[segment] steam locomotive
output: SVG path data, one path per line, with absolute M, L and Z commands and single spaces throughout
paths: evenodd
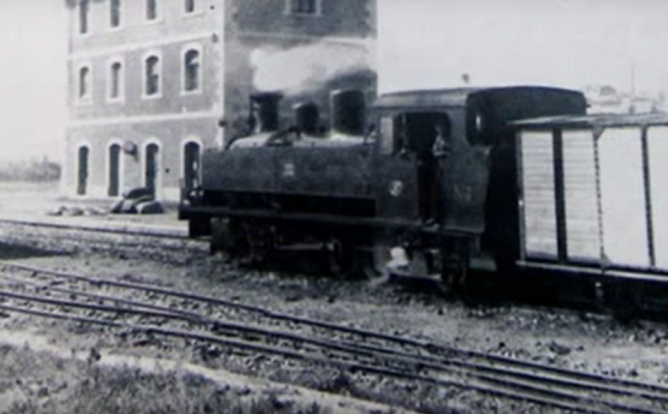
M 279 96 L 262 96 L 256 103 L 260 119 L 270 127 L 230 143 L 226 150 L 203 158 L 202 186 L 183 200 L 179 218 L 188 220 L 191 237 L 210 236 L 212 251 L 224 250 L 238 257 L 258 259 L 280 249 L 306 245 L 324 251 L 334 271 L 379 272 L 397 250 L 405 254 L 408 274 L 440 276 L 444 284 L 455 287 L 466 283 L 472 273 L 504 274 L 531 267 L 603 277 L 660 279 L 668 274 L 668 220 L 661 214 L 668 205 L 668 189 L 658 157 L 668 150 L 668 119 L 664 116 L 587 116 L 587 103 L 582 93 L 565 89 L 529 86 L 487 88 L 466 88 L 389 93 L 377 99 L 368 118 L 354 111 L 335 111 L 333 123 L 344 127 L 325 135 L 320 132 L 308 106 L 297 113 L 297 128 L 275 130 L 275 103 Z M 338 103 L 348 108 L 363 108 L 363 97 L 351 90 L 339 96 Z M 371 127 L 362 132 L 365 118 Z

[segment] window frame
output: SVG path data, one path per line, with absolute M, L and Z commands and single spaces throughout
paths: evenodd
M 142 55 L 142 99 L 158 99 L 162 97 L 163 93 L 163 57 L 159 50 L 151 50 Z M 148 94 L 148 71 L 148 60 L 154 57 L 157 58 L 157 69 L 156 69 L 158 78 L 157 87 L 157 92 L 152 94 Z
M 185 181 L 186 171 L 186 150 L 189 144 L 196 144 L 198 147 L 198 163 L 197 180 L 201 186 L 202 180 L 202 159 L 204 150 L 204 146 L 202 141 L 200 137 L 195 135 L 190 135 L 181 141 L 180 168 L 179 174 L 179 178 Z
M 141 178 L 142 186 L 148 187 L 148 183 L 146 180 L 146 174 L 148 165 L 147 160 L 148 149 L 151 145 L 155 145 L 158 149 L 156 163 L 157 163 L 156 174 L 156 186 L 154 195 L 156 200 L 161 200 L 163 197 L 163 178 L 165 166 L 164 163 L 164 151 L 163 144 L 159 138 L 155 136 L 151 136 L 145 140 L 142 147 L 141 160 Z
M 114 57 L 108 61 L 107 68 L 107 102 L 114 103 L 124 102 L 125 98 L 125 63 L 123 58 L 119 57 Z M 118 76 L 118 95 L 113 97 L 112 93 L 114 88 L 114 65 L 120 65 L 120 70 Z
M 110 30 L 115 31 L 123 29 L 123 20 L 124 22 L 123 13 L 123 0 L 110 0 L 108 10 L 108 23 Z M 114 5 L 116 3 L 118 7 L 117 13 L 118 11 L 117 17 L 118 21 L 116 25 L 114 25 L 114 15 L 115 17 L 114 10 L 115 12 Z
M 183 15 L 186 16 L 193 16 L 199 14 L 200 14 L 204 11 L 197 5 L 199 4 L 198 0 L 184 0 L 182 11 Z M 187 6 L 189 1 L 193 1 L 192 2 L 193 7 L 192 10 L 188 11 Z
M 93 169 L 91 166 L 93 162 L 92 151 L 93 145 L 88 141 L 78 141 L 74 147 L 75 166 L 74 177 L 75 178 L 74 185 L 74 196 L 81 199 L 91 197 L 91 180 Z M 79 191 L 81 182 L 81 178 L 80 174 L 81 168 L 81 151 L 85 148 L 86 150 L 86 176 L 85 185 L 82 192 Z
M 396 140 L 395 136 L 396 132 L 395 123 L 395 118 L 396 114 L 384 114 L 378 118 L 378 123 L 379 134 L 378 142 L 380 155 L 385 156 L 392 156 L 395 152 L 396 144 Z
M 447 126 L 447 135 L 442 136 L 448 146 L 452 146 L 455 138 L 453 134 L 457 114 L 446 108 L 428 107 L 417 110 L 403 110 L 381 113 L 377 120 L 379 133 L 378 142 L 378 151 L 381 156 L 393 156 L 404 153 L 409 154 L 423 154 L 427 152 L 433 152 L 435 141 L 428 140 L 426 146 L 424 141 L 416 140 L 416 137 L 425 137 L 424 131 L 416 134 L 415 124 L 426 126 L 429 133 L 436 139 L 438 135 L 435 128 L 439 125 Z M 414 118 L 423 118 L 420 122 L 416 122 Z M 420 127 L 416 130 L 420 132 Z
M 81 36 L 86 36 L 90 35 L 91 29 L 91 0 L 79 0 L 77 3 L 77 20 L 78 34 Z M 84 4 L 85 6 L 85 13 L 84 10 Z
M 322 0 L 286 0 L 285 14 L 287 15 L 305 17 L 317 17 L 322 16 Z M 303 11 L 296 7 L 301 1 L 313 1 L 313 11 Z
M 82 62 L 77 65 L 76 78 L 75 101 L 77 105 L 88 105 L 92 104 L 94 91 L 94 70 L 91 62 Z M 82 70 L 87 68 L 87 80 L 85 84 L 86 93 L 82 95 L 82 85 L 85 85 L 82 81 Z
M 118 185 L 118 194 L 116 197 L 122 195 L 125 190 L 124 180 L 125 178 L 124 160 L 123 141 L 119 138 L 113 138 L 107 142 L 106 152 L 105 159 L 106 157 L 105 167 L 106 183 L 106 187 L 108 190 L 110 186 L 111 170 L 111 146 L 118 145 L 120 150 L 119 153 L 119 166 L 118 176 L 119 180 Z
M 153 24 L 162 22 L 164 20 L 163 13 L 163 9 L 164 3 L 160 0 L 145 0 L 144 7 L 144 22 L 148 24 Z M 149 18 L 150 2 L 153 2 L 154 8 L 155 13 L 154 18 Z
M 199 94 L 203 91 L 204 59 L 201 43 L 191 43 L 184 46 L 181 51 L 181 59 L 180 63 L 181 75 L 181 93 L 185 95 L 192 94 Z M 197 52 L 199 61 L 197 71 L 198 82 L 196 88 L 191 90 L 186 89 L 188 70 L 186 59 L 187 54 L 192 51 Z

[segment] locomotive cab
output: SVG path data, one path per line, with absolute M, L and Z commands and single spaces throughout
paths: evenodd
M 469 106 L 467 100 L 472 90 L 451 90 L 447 91 L 423 91 L 394 93 L 381 97 L 376 104 L 379 133 L 376 151 L 376 172 L 377 216 L 392 220 L 406 220 L 421 224 L 439 225 L 439 232 L 480 234 L 484 228 L 484 207 L 489 171 L 489 146 L 469 140 Z
M 381 116 L 379 120 L 380 130 L 377 150 L 378 200 L 379 214 L 384 217 L 398 219 L 420 220 L 424 222 L 438 222 L 441 215 L 438 209 L 443 175 L 439 173 L 443 160 L 450 150 L 452 137 L 450 115 L 446 112 L 427 111 L 423 112 L 402 112 Z
M 586 106 L 581 94 L 567 90 L 539 87 L 477 88 L 399 92 L 382 96 L 376 103 L 378 128 L 376 177 L 377 215 L 395 223 L 406 221 L 410 223 L 400 231 L 386 231 L 380 239 L 386 252 L 398 245 L 418 246 L 415 250 L 436 252 L 436 265 L 431 271 L 454 274 L 461 280 L 469 268 L 494 271 L 516 261 L 518 250 L 517 196 L 514 137 L 511 122 L 520 119 L 550 115 L 583 114 Z M 409 233 L 403 230 L 409 226 L 418 230 Z

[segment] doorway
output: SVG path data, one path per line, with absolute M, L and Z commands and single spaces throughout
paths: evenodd
M 78 165 L 77 188 L 77 194 L 82 196 L 87 194 L 87 190 L 89 170 L 89 155 L 90 149 L 86 146 L 81 146 L 78 150 Z
M 151 190 L 152 194 L 157 198 L 159 187 L 160 155 L 160 149 L 157 143 L 152 143 L 147 145 L 145 151 L 145 187 Z
M 120 169 L 120 160 L 121 148 L 119 144 L 112 144 L 109 148 L 109 156 L 108 187 L 108 195 L 112 197 L 117 197 L 120 193 L 120 182 L 121 178 Z
M 201 163 L 200 161 L 201 153 L 200 144 L 196 142 L 190 142 L 185 145 L 184 150 L 184 190 L 190 191 L 200 186 L 200 167 Z

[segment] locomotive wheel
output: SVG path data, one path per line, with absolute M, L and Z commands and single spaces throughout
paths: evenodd
M 222 225 L 221 229 L 218 233 L 214 232 L 211 243 L 211 251 L 225 251 L 229 253 L 230 258 L 245 264 L 255 264 L 264 261 L 272 253 L 274 246 L 273 233 L 271 227 L 250 222 L 234 219 L 230 219 L 228 223 Z
M 327 252 L 328 266 L 330 271 L 333 275 L 340 276 L 350 273 L 353 267 L 353 260 L 352 247 L 350 243 L 337 239 L 333 239 L 324 246 Z
M 350 242 L 350 260 L 351 260 L 349 272 L 354 278 L 372 280 L 376 280 L 386 275 L 384 265 L 387 260 L 384 256 L 384 247 L 378 243 L 370 246 L 361 244 L 356 245 Z
M 255 225 L 251 223 L 246 223 L 243 227 L 243 236 L 245 239 L 246 252 L 245 259 L 248 263 L 255 264 L 260 263 L 266 260 L 271 254 L 274 249 L 273 233 L 271 227 L 264 225 Z
M 469 253 L 466 242 L 455 240 L 445 242 L 441 249 L 441 278 L 443 286 L 447 294 L 465 294 L 469 275 Z
M 240 259 L 247 256 L 250 250 L 250 247 L 248 241 L 248 237 L 246 236 L 245 223 L 237 219 L 229 219 L 228 224 L 227 222 L 228 242 L 224 246 L 230 255 L 231 258 L 236 259 Z M 213 246 L 213 239 L 212 244 Z
M 379 269 L 374 256 L 372 253 L 362 252 L 357 255 L 355 267 L 356 274 L 363 278 L 373 280 L 377 279 L 385 275 L 382 269 Z
M 237 233 L 235 223 L 235 221 L 218 218 L 213 218 L 211 221 L 211 231 L 210 250 L 210 254 L 213 255 L 220 253 L 228 254 L 231 258 L 236 255 L 237 243 L 236 244 Z

